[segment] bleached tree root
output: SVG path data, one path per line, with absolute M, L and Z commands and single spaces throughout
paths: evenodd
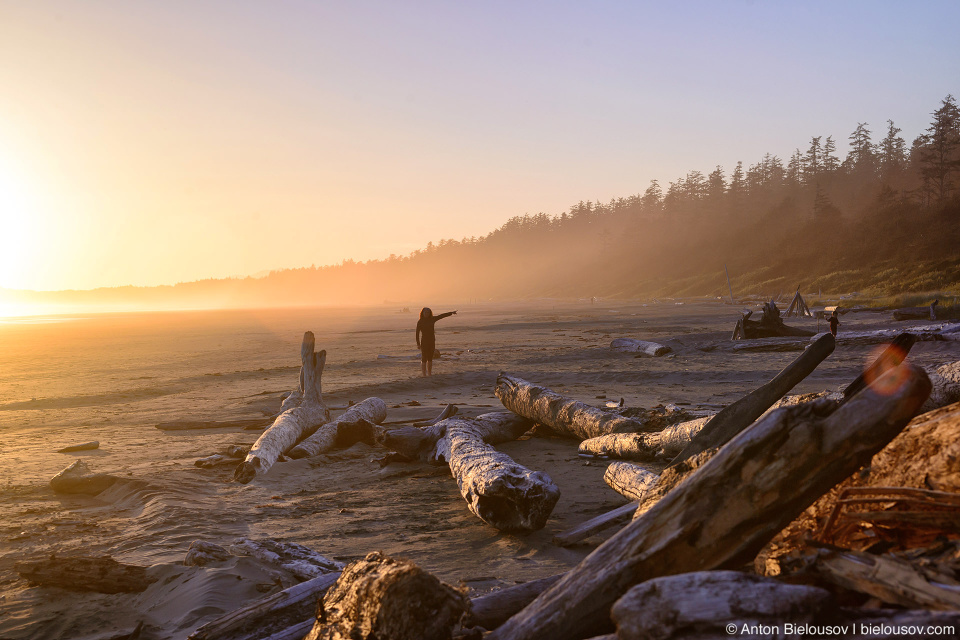
M 296 445 L 288 453 L 289 457 L 296 459 L 315 456 L 332 450 L 337 447 L 351 446 L 362 439 L 371 438 L 373 434 L 369 425 L 380 424 L 386 419 L 387 409 L 385 402 L 379 398 L 373 397 L 364 400 L 350 407 L 341 415 L 318 428 L 316 432 Z
M 348 566 L 335 585 L 323 598 L 317 620 L 304 640 L 449 640 L 454 626 L 470 604 L 462 592 L 441 582 L 409 561 L 392 559 L 378 552 L 374 552 Z
M 235 470 L 234 479 L 242 483 L 248 483 L 258 475 L 266 472 L 280 457 L 300 440 L 312 434 L 316 429 L 329 420 L 329 410 L 323 403 L 321 397 L 321 379 L 326 357 L 326 351 L 314 352 L 315 339 L 313 333 L 308 331 L 304 335 L 301 350 L 301 381 L 300 388 L 302 395 L 298 405 L 283 411 L 276 419 L 272 426 L 263 433 L 253 446 L 245 459 Z
M 704 417 L 670 426 L 659 432 L 626 434 L 610 434 L 582 441 L 579 446 L 579 453 L 613 457 L 624 460 L 651 460 L 657 458 L 672 459 L 681 451 L 713 416 Z
M 241 555 L 250 556 L 289 572 L 301 580 L 309 580 L 330 573 L 342 570 L 344 565 L 320 554 L 307 547 L 294 543 L 278 542 L 270 539 L 257 541 L 246 539 L 238 539 L 228 549 L 234 555 Z
M 632 500 L 641 500 L 644 496 L 657 482 L 659 478 L 658 474 L 652 472 L 642 467 L 627 462 L 615 461 L 607 467 L 603 478 L 607 485 L 622 495 Z
M 547 637 L 557 640 L 576 640 L 607 623 L 610 606 L 632 585 L 664 575 L 737 566 L 752 559 L 765 543 L 821 495 L 865 464 L 907 424 L 931 391 L 929 380 L 921 369 L 905 364 L 889 373 L 837 410 L 835 403 L 814 402 L 776 411 L 731 440 L 700 468 L 643 515 L 598 548 L 526 608 L 490 634 L 487 640 L 530 640 Z M 891 376 L 896 376 L 901 384 L 889 386 Z
M 663 356 L 673 351 L 670 347 L 658 343 L 628 338 L 617 338 L 612 341 L 610 346 L 612 350 L 628 353 L 635 353 L 641 356 L 656 357 Z
M 498 377 L 495 393 L 506 409 L 545 426 L 559 434 L 584 440 L 612 433 L 634 433 L 662 428 L 662 424 L 650 425 L 644 421 L 624 417 L 614 413 L 610 413 L 561 395 L 547 388 L 501 372 Z

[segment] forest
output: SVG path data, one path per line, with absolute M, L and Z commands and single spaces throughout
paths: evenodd
M 440 240 L 406 256 L 326 266 L 275 271 L 262 278 L 210 280 L 153 288 L 124 287 L 83 292 L 61 292 L 58 303 L 81 303 L 95 299 L 106 304 L 185 308 L 394 303 L 542 297 L 593 297 L 644 298 L 686 296 L 728 296 L 726 269 L 735 295 L 822 291 L 825 295 L 855 292 L 876 297 L 958 291 L 960 280 L 960 110 L 950 94 L 933 110 L 928 128 L 909 144 L 892 120 L 879 129 L 858 122 L 849 136 L 849 152 L 841 160 L 834 137 L 817 135 L 785 157 L 768 153 L 750 165 L 739 162 L 730 171 L 718 165 L 707 173 L 695 169 L 663 186 L 655 179 L 640 193 L 603 202 L 581 201 L 556 216 L 543 213 L 513 217 L 484 237 Z

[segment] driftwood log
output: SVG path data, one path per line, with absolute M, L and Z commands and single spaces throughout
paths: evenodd
M 770 637 L 791 637 L 793 633 L 784 633 L 783 625 L 826 625 L 829 614 L 836 610 L 831 592 L 817 587 L 785 584 L 773 579 L 735 571 L 704 571 L 651 579 L 632 588 L 611 608 L 611 616 L 617 627 L 617 640 L 668 640 L 672 638 Z M 769 628 L 780 625 L 780 634 L 751 632 L 751 628 L 762 626 Z M 827 634 L 810 633 L 817 638 Z
M 610 434 L 581 441 L 579 448 L 580 453 L 618 458 L 625 460 L 651 460 L 657 458 L 672 459 L 681 452 L 712 417 L 708 416 L 666 427 L 660 432 L 647 433 Z
M 57 493 L 97 495 L 112 485 L 119 479 L 115 476 L 102 473 L 94 473 L 84 461 L 78 459 L 51 479 L 50 484 L 51 489 Z
M 58 450 L 57 453 L 66 453 L 84 451 L 99 449 L 99 441 L 91 441 L 83 443 L 68 446 Z
M 832 335 L 826 334 L 816 341 L 773 379 L 741 399 L 726 407 L 713 417 L 709 421 L 671 463 L 674 465 L 704 450 L 721 446 L 750 425 L 775 403 L 812 372 L 835 349 L 835 342 Z
M 910 333 L 899 333 L 881 354 L 850 384 L 843 391 L 844 401 L 852 397 L 862 390 L 872 381 L 878 378 L 884 373 L 892 368 L 900 365 L 905 359 L 917 340 L 917 336 Z
M 256 418 L 240 419 L 224 421 L 199 421 L 183 420 L 163 422 L 155 425 L 157 429 L 167 431 L 195 430 L 196 429 L 219 429 L 234 428 L 247 430 L 260 429 L 268 426 L 272 423 L 269 418 Z
M 54 587 L 75 591 L 87 591 L 110 594 L 123 593 L 141 593 L 155 580 L 148 577 L 145 567 L 119 563 L 109 556 L 97 557 L 60 557 L 53 555 L 44 560 L 16 562 L 13 570 L 32 584 Z
M 615 461 L 607 467 L 603 478 L 607 485 L 622 495 L 632 500 L 639 501 L 657 482 L 659 478 L 658 474 L 637 465 L 619 461 Z
M 300 390 L 302 395 L 297 405 L 286 409 L 277 417 L 272 426 L 263 433 L 253 446 L 245 459 L 236 469 L 234 479 L 242 483 L 247 483 L 254 479 L 258 474 L 265 473 L 280 457 L 300 440 L 312 434 L 316 429 L 329 420 L 329 410 L 323 403 L 321 397 L 321 379 L 326 357 L 326 351 L 314 352 L 315 341 L 314 334 L 308 331 L 304 335 L 301 350 Z M 288 400 L 296 395 L 292 393 Z M 289 406 L 285 400 L 283 406 Z
M 929 398 L 922 408 L 922 412 L 931 411 L 960 401 L 960 361 L 943 365 L 935 369 L 927 369 L 933 387 Z
M 233 555 L 242 556 L 250 556 L 289 572 L 300 580 L 308 580 L 343 569 L 344 564 L 328 558 L 307 547 L 295 543 L 279 542 L 267 539 L 257 541 L 243 538 L 237 540 L 228 549 Z
M 205 624 L 188 636 L 188 640 L 221 640 L 225 638 L 236 640 L 243 638 L 250 640 L 260 640 L 267 627 L 274 627 L 278 630 L 284 630 L 305 620 L 315 613 L 317 600 L 335 583 L 341 574 L 336 572 L 326 574 L 265 597 L 219 617 Z
M 936 320 L 936 309 L 939 304 L 939 300 L 936 300 L 927 307 L 911 307 L 898 309 L 893 312 L 893 316 L 894 320 L 899 321 L 914 319 L 923 319 Z
M 205 541 L 197 540 L 192 542 L 188 549 L 182 564 L 189 566 L 204 566 L 221 562 L 228 560 L 232 555 L 227 549 L 219 545 Z
M 554 536 L 551 541 L 558 546 L 571 546 L 595 534 L 618 524 L 629 522 L 637 511 L 640 502 L 634 501 L 586 521 L 568 530 Z
M 931 568 L 922 568 L 891 555 L 879 556 L 853 551 L 823 551 L 818 554 L 814 568 L 822 577 L 842 587 L 872 596 L 886 603 L 912 608 L 960 611 L 960 584 L 953 577 Z
M 341 415 L 320 427 L 312 434 L 290 450 L 288 456 L 296 459 L 315 456 L 332 450 L 336 447 L 348 447 L 362 440 L 373 441 L 374 433 L 371 425 L 380 424 L 386 419 L 387 409 L 385 402 L 379 398 L 371 397 L 350 407 Z
M 374 552 L 348 566 L 334 587 L 327 592 L 322 601 L 316 622 L 304 640 L 449 640 L 454 626 L 470 605 L 464 593 L 442 582 L 409 561 L 392 559 L 378 552 Z
M 498 377 L 495 393 L 505 408 L 534 422 L 545 426 L 558 434 L 583 440 L 613 433 L 627 433 L 649 431 L 650 427 L 643 421 L 625 417 L 604 411 L 559 394 L 547 388 L 501 372 Z
M 534 426 L 529 420 L 510 412 L 495 412 L 472 418 L 449 418 L 427 428 L 408 427 L 385 431 L 379 440 L 385 447 L 398 453 L 403 459 L 448 464 L 469 509 L 482 520 L 503 531 L 532 531 L 542 528 L 559 498 L 559 490 L 547 474 L 527 469 L 491 446 L 516 439 Z
M 667 346 L 658 343 L 628 338 L 617 338 L 612 341 L 610 346 L 612 350 L 628 353 L 635 353 L 641 356 L 657 357 L 665 355 L 673 351 Z
M 813 336 L 815 332 L 785 325 L 779 311 L 773 299 L 763 305 L 761 320 L 756 321 L 748 319 L 753 312 L 747 312 L 741 316 L 736 325 L 732 336 L 732 340 L 796 336 Z
M 560 490 L 546 473 L 531 470 L 519 464 L 487 443 L 487 439 L 503 441 L 515 439 L 527 431 L 530 424 L 517 416 L 515 419 L 490 421 L 452 418 L 445 420 L 446 432 L 436 445 L 436 458 L 447 462 L 470 511 L 484 521 L 502 531 L 533 531 L 542 529 L 560 496 Z
M 563 576 L 560 574 L 519 584 L 471 599 L 471 606 L 464 616 L 463 627 L 481 627 L 488 630 L 495 629 L 530 603 L 545 590 L 557 582 Z
M 778 410 L 737 436 L 694 473 L 640 517 L 603 544 L 547 591 L 490 635 L 487 640 L 516 640 L 549 637 L 555 640 L 575 640 L 603 630 L 613 603 L 635 584 L 663 575 L 734 567 L 751 560 L 770 539 L 817 498 L 865 464 L 905 426 L 929 394 L 930 384 L 923 370 L 904 364 L 905 371 L 892 370 L 883 377 L 898 375 L 904 382 L 891 394 L 881 394 L 869 388 L 838 409 L 835 403 L 814 402 Z
M 413 422 L 415 427 L 423 427 L 432 426 L 443 420 L 458 415 L 459 409 L 455 404 L 447 404 L 438 416 L 430 420 Z

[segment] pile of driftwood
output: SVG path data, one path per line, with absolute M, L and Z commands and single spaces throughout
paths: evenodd
M 448 465 L 471 512 L 504 532 L 542 529 L 560 495 L 547 474 L 524 468 L 493 447 L 518 437 L 534 427 L 579 441 L 582 454 L 622 458 L 608 468 L 606 482 L 633 501 L 626 506 L 557 536 L 556 544 L 570 544 L 616 524 L 625 525 L 569 572 L 473 599 L 405 561 L 374 553 L 340 570 L 330 565 L 304 581 L 202 627 L 191 639 L 261 638 L 269 626 L 269 640 L 355 638 L 445 638 L 534 639 L 717 637 L 724 634 L 780 636 L 793 634 L 892 637 L 910 625 L 931 629 L 960 624 L 960 547 L 949 540 L 960 537 L 960 444 L 960 405 L 925 414 L 898 438 L 931 395 L 929 373 L 904 361 L 913 338 L 905 337 L 889 348 L 841 393 L 785 398 L 786 394 L 834 351 L 832 335 L 822 335 L 772 380 L 711 417 L 661 409 L 624 412 L 602 410 L 504 372 L 497 378 L 496 395 L 508 411 L 469 418 L 451 416 L 422 427 L 385 428 L 383 402 L 369 398 L 332 422 L 319 394 L 325 352 L 315 353 L 312 333 L 303 338 L 301 382 L 278 417 L 237 468 L 236 479 L 247 483 L 297 447 L 307 456 L 364 438 L 393 451 L 387 460 L 419 460 Z M 926 546 L 903 547 L 898 555 L 883 555 L 892 548 L 873 530 L 917 527 L 920 523 L 934 532 L 919 538 Z M 850 494 L 872 460 L 893 441 L 879 481 L 892 484 L 876 495 Z M 630 462 L 653 459 L 670 461 L 661 474 Z M 194 557 L 222 557 L 220 551 L 198 545 Z M 315 614 L 304 617 L 305 604 L 319 602 Z M 922 454 L 914 468 L 897 461 L 915 457 Z M 811 543 L 811 530 L 821 531 L 821 540 Z M 836 496 L 837 485 L 846 485 L 849 492 Z M 233 546 L 251 550 L 255 543 Z
M 760 320 L 751 320 L 752 311 L 745 311 L 738 320 L 732 335 L 732 340 L 793 336 L 806 337 L 814 336 L 814 332 L 786 325 L 783 320 L 774 300 L 764 303 Z

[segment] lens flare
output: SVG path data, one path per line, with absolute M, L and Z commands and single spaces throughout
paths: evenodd
M 867 359 L 863 375 L 865 383 L 875 392 L 884 395 L 891 395 L 900 390 L 907 381 L 908 373 L 905 368 L 899 367 L 907 357 L 907 351 L 894 345 L 885 345 L 878 347 Z

